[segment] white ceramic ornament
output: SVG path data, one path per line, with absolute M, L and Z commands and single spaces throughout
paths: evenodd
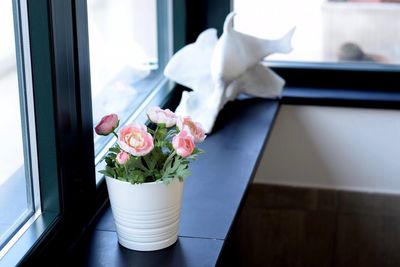
M 281 97 L 284 80 L 267 67 L 260 63 L 264 58 L 274 53 L 288 53 L 292 50 L 291 39 L 295 29 L 291 30 L 281 38 L 277 40 L 262 39 L 238 32 L 233 29 L 233 18 L 236 13 L 230 13 L 225 20 L 223 33 L 218 40 L 216 29 L 208 29 L 201 33 L 195 42 L 184 47 L 173 56 L 165 68 L 164 74 L 169 78 L 193 90 L 189 92 L 183 92 L 181 101 L 176 110 L 177 115 L 184 114 L 195 118 L 203 127 L 207 133 L 211 132 L 217 115 L 227 102 L 235 99 L 239 94 L 244 93 L 258 97 L 269 98 Z

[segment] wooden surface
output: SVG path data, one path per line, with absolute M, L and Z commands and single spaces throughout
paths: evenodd
M 371 267 L 400 266 L 400 196 L 394 195 L 360 193 L 318 189 L 313 189 L 255 184 L 250 187 L 246 201 L 226 247 L 222 257 L 232 259 L 226 266 L 234 266 L 311 267 L 315 266 L 322 267 Z

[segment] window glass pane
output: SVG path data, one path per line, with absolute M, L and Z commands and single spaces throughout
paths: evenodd
M 0 136 L 0 146 L 3 150 L 0 154 L 0 250 L 13 235 L 34 212 L 31 177 L 30 170 L 28 142 L 26 137 L 28 132 L 26 120 L 25 95 L 25 91 L 23 83 L 24 78 L 19 76 L 17 72 L 17 56 L 14 30 L 19 35 L 20 33 L 14 29 L 14 22 L 12 1 L 0 1 L 0 69 L 0 88 L 1 92 L 0 103 L 0 123 L 1 127 Z
M 267 60 L 277 60 L 288 61 L 341 63 L 384 64 L 391 65 L 400 64 L 400 5 L 400 0 L 309 0 L 305 1 L 291 0 L 234 0 L 234 9 L 237 13 L 235 20 L 235 28 L 240 31 L 263 38 L 278 38 L 295 25 L 296 30 L 293 40 L 294 50 L 288 55 L 278 54 L 270 56 Z
M 88 0 L 88 9 L 89 39 L 90 55 L 91 83 L 94 125 L 106 114 L 115 113 L 119 115 L 122 124 L 130 117 L 152 91 L 162 76 L 159 57 L 157 23 L 157 0 Z M 95 148 L 96 156 L 108 142 L 107 138 L 100 138 L 95 135 Z

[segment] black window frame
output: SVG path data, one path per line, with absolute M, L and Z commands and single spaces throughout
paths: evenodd
M 77 28 L 74 19 L 78 10 L 85 7 L 85 1 L 27 0 L 35 108 L 35 116 L 37 128 L 37 136 L 39 171 L 42 205 L 42 214 L 5 256 L 15 261 L 21 259 L 11 252 L 22 253 L 20 246 L 24 246 L 29 250 L 17 264 L 33 266 L 37 264 L 41 264 L 46 255 L 62 260 L 63 253 L 78 239 L 81 232 L 87 225 L 95 209 L 95 199 L 96 189 L 94 181 L 94 169 L 90 166 L 94 160 L 93 151 L 90 145 L 92 141 L 92 127 L 86 124 L 91 116 L 91 103 L 86 101 L 85 86 L 87 86 L 87 76 L 82 74 L 82 64 L 79 60 L 79 53 L 87 52 L 76 42 Z M 42 230 L 36 234 L 37 227 Z

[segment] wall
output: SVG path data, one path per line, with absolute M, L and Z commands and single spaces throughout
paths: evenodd
M 280 110 L 255 178 L 255 183 L 260 183 L 301 186 L 375 192 L 400 193 L 400 111 L 370 109 L 283 105 Z

